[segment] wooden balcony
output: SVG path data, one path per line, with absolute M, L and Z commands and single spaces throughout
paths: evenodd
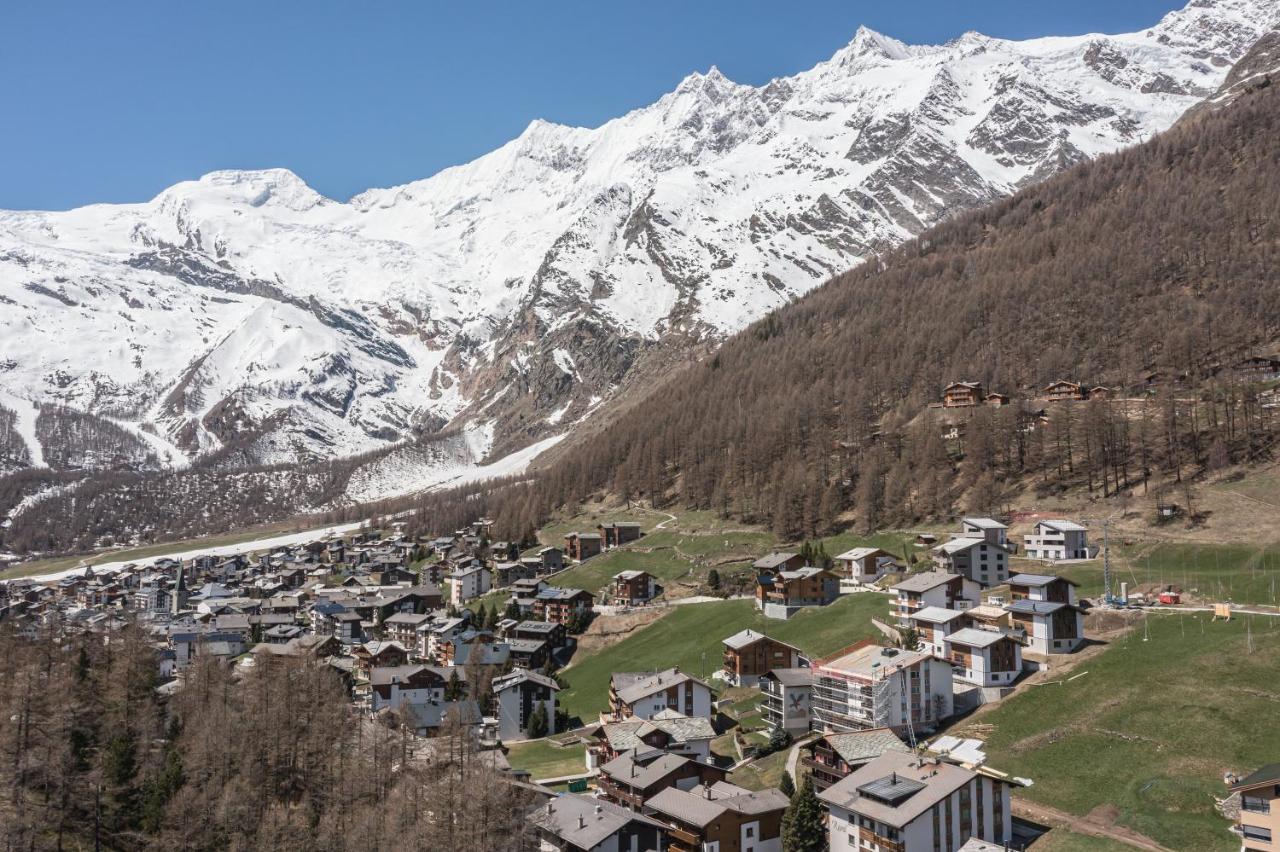
M 905 852 L 905 845 L 899 841 L 894 841 L 879 835 L 872 831 L 862 827 L 858 827 L 858 835 L 860 840 L 868 843 L 877 844 L 882 852 Z

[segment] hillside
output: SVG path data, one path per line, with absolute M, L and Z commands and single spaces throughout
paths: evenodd
M 544 480 L 555 494 L 571 502 L 597 489 L 729 512 L 793 536 L 821 532 L 850 510 L 867 529 L 965 509 L 995 510 L 1026 486 L 1048 495 L 1071 489 L 1090 496 L 1166 494 L 1194 512 L 1188 482 L 1207 471 L 1270 458 L 1277 430 L 1274 380 L 1240 369 L 1245 358 L 1280 349 L 1280 293 L 1273 284 L 1280 253 L 1280 91 L 1260 86 L 1132 150 L 1098 159 L 979 211 L 956 217 L 751 326 L 710 357 L 636 398 L 593 436 L 563 444 Z M 965 379 L 1011 395 L 1015 404 L 964 412 L 959 422 L 927 407 L 949 382 Z M 1060 378 L 1109 387 L 1108 400 L 1045 406 L 1041 387 Z

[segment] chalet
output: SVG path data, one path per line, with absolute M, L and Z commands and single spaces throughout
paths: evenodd
M 1011 602 L 1004 607 L 1010 613 L 1014 628 L 1023 632 L 1027 649 L 1043 654 L 1068 653 L 1077 649 L 1084 642 L 1083 613 L 1077 603 L 1075 584 L 1064 578 L 1047 575 L 1017 574 L 1009 579 Z
M 805 562 L 804 557 L 797 553 L 773 552 L 755 561 L 752 567 L 757 573 L 772 572 L 787 570 L 795 570 L 804 567 Z
M 944 390 L 944 398 L 943 407 L 948 408 L 960 408 L 973 407 L 981 404 L 984 398 L 983 387 L 980 382 L 969 382 L 962 381 L 950 383 Z
M 525 818 L 535 838 L 535 847 L 545 852 L 631 852 L 666 849 L 669 843 L 664 826 L 657 821 L 638 812 L 589 795 L 564 794 L 556 797 L 528 813 Z
M 1095 386 L 1086 390 L 1086 397 L 1091 400 L 1107 400 L 1112 398 L 1116 393 L 1115 389 L 1105 386 Z
M 517 624 L 512 632 L 513 638 L 545 642 L 550 650 L 567 645 L 567 631 L 564 623 L 556 621 L 522 621 Z
M 730 684 L 741 687 L 756 686 L 759 678 L 774 669 L 800 667 L 804 658 L 800 649 L 753 630 L 745 629 L 723 640 L 724 647 L 722 672 L 725 680 Z
M 537 551 L 537 556 L 541 563 L 543 574 L 556 572 L 564 569 L 565 565 L 565 551 L 556 547 L 544 547 Z
M 1023 599 L 1010 602 L 1005 608 L 1012 616 L 1015 628 L 1024 632 L 1026 648 L 1042 654 L 1068 653 L 1077 649 L 1084 642 L 1083 613 L 1077 606 L 1065 603 Z
M 1024 551 L 1028 558 L 1052 560 L 1087 559 L 1094 555 L 1088 544 L 1086 527 L 1068 520 L 1044 520 L 1036 523 L 1033 531 L 1024 536 Z
M 365 635 L 360 613 L 344 608 L 332 615 L 333 629 L 333 635 L 341 642 L 348 645 L 356 644 L 363 641 Z
M 680 671 L 678 667 L 659 672 L 614 672 L 611 677 L 609 695 L 610 714 L 615 721 L 633 717 L 649 719 L 670 707 L 687 716 L 710 717 L 712 710 L 712 691 L 706 683 Z
M 1086 399 L 1086 392 L 1080 383 L 1066 380 L 1060 380 L 1047 385 L 1044 389 L 1044 394 L 1049 402 L 1079 401 Z
M 533 670 L 542 670 L 550 659 L 552 649 L 549 641 L 534 639 L 510 638 L 504 643 L 509 647 L 510 660 L 513 665 Z
M 762 714 L 770 729 L 786 731 L 798 737 L 808 731 L 812 722 L 813 671 L 809 668 L 797 667 L 793 668 L 775 668 L 759 678 L 758 685 L 763 695 Z
M 549 622 L 568 624 L 574 616 L 591 610 L 595 600 L 590 593 L 580 589 L 568 589 L 553 587 L 548 587 L 539 591 L 533 602 L 533 614 L 535 618 Z
M 828 828 L 831 852 L 852 852 L 871 849 L 924 852 L 940 849 L 955 849 L 972 837 L 1004 845 L 1012 841 L 1010 782 L 980 767 L 973 769 L 888 749 L 880 756 L 818 794 L 828 811 Z
M 986 395 L 984 399 L 985 404 L 991 407 L 1002 407 L 1010 404 L 1010 397 L 1006 394 L 991 392 Z
M 631 718 L 595 726 L 587 752 L 587 769 L 593 770 L 623 753 L 634 749 L 642 752 L 655 749 L 705 762 L 710 754 L 710 743 L 717 736 L 710 718 L 687 716 L 669 708 L 657 714 L 650 720 Z
M 911 749 L 889 728 L 873 728 L 865 730 L 845 733 L 827 733 L 802 747 L 802 764 L 810 770 L 815 791 L 820 792 L 835 784 L 888 751 L 911 753 Z
M 898 624 L 905 627 L 910 625 L 910 617 L 926 606 L 965 610 L 979 602 L 979 587 L 975 582 L 962 575 L 934 570 L 911 575 L 891 588 L 897 595 L 894 611 Z
M 935 656 L 944 658 L 948 656 L 948 636 L 968 626 L 970 621 L 967 612 L 948 609 L 936 606 L 928 606 L 916 611 L 908 617 L 909 627 L 914 628 L 920 641 L 920 649 Z
M 652 600 L 662 592 L 662 588 L 648 572 L 636 570 L 627 570 L 613 576 L 610 591 L 611 602 L 617 606 L 637 606 L 645 604 Z
M 1251 379 L 1262 381 L 1280 378 L 1280 355 L 1275 356 L 1253 356 L 1238 363 L 1235 368 L 1238 373 Z
M 670 844 L 667 852 L 702 852 L 707 849 L 722 852 L 778 852 L 781 848 L 782 818 L 790 800 L 776 788 L 750 791 L 723 781 L 708 785 L 700 785 L 688 791 L 675 786 L 661 790 L 644 804 L 644 812 L 666 825 Z
M 872 547 L 858 547 L 837 555 L 834 560 L 839 567 L 841 576 L 863 585 L 870 585 L 885 575 L 897 569 L 897 564 L 893 555 L 883 549 Z
M 952 663 L 954 679 L 986 688 L 1010 686 L 1022 673 L 1021 644 L 1011 637 L 994 631 L 971 628 L 965 628 L 954 632 L 946 638 L 948 648 L 947 659 Z
M 528 563 L 523 561 L 509 562 L 497 562 L 493 568 L 495 586 L 499 588 L 507 587 L 517 580 L 536 578 L 539 564 L 536 560 L 532 560 Z
M 988 517 L 966 517 L 961 520 L 961 531 L 957 538 L 978 538 L 992 544 L 1007 546 L 1007 525 Z
M 611 549 L 639 539 L 642 533 L 640 524 L 633 522 L 612 522 L 598 525 L 598 529 L 603 541 L 604 548 Z
M 370 670 L 369 681 L 371 690 L 372 710 L 376 712 L 385 708 L 397 709 L 403 704 L 414 704 L 441 703 L 445 701 L 445 689 L 454 673 L 462 680 L 466 681 L 466 672 L 459 669 L 421 665 L 401 665 L 392 667 L 376 667 Z
M 388 668 L 406 665 L 408 653 L 402 645 L 393 641 L 374 641 L 358 645 L 352 649 L 350 654 L 355 661 L 357 671 L 367 674 L 372 668 Z
M 1008 577 L 1009 550 L 1003 544 L 995 544 L 981 538 L 957 537 L 932 549 L 933 559 L 938 570 L 963 576 L 985 587 L 1002 584 Z
M 570 559 L 580 562 L 599 554 L 603 551 L 603 537 L 598 533 L 585 533 L 571 532 L 565 536 L 566 545 L 565 552 Z
M 601 766 L 597 780 L 598 794 L 607 801 L 640 810 L 648 800 L 666 788 L 689 789 L 700 784 L 724 781 L 726 772 L 712 763 L 692 760 L 688 758 L 654 749 L 627 751 Z
M 824 606 L 834 601 L 839 595 L 839 577 L 831 571 L 813 567 L 762 573 L 756 579 L 756 605 L 768 618 L 788 618 L 803 608 L 813 606 Z
M 550 586 L 543 580 L 536 577 L 515 580 L 511 584 L 511 590 L 512 594 L 518 597 L 524 597 L 533 598 L 541 590 Z
M 1044 575 L 1020 573 L 1009 578 L 1010 600 L 1015 601 L 1026 599 L 1036 601 L 1058 602 L 1073 605 L 1077 604 L 1076 584 L 1068 579 L 1051 575 Z
M 555 734 L 556 693 L 561 687 L 549 677 L 517 667 L 509 673 L 494 679 L 492 685 L 496 715 L 498 719 L 498 736 L 505 742 L 529 738 L 528 724 L 537 706 L 542 705 L 547 725 L 545 735 Z
M 426 631 L 423 626 L 429 624 L 432 617 L 426 613 L 397 613 L 384 621 L 382 626 L 387 638 L 405 648 L 411 656 L 422 658 L 426 657 Z

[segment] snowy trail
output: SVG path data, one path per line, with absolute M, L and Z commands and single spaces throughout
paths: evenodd
M 26 444 L 34 467 L 46 467 L 42 446 L 36 436 L 36 420 L 38 412 L 34 403 L 29 400 L 14 396 L 6 391 L 0 390 L 0 405 L 13 410 L 17 413 L 16 430 Z

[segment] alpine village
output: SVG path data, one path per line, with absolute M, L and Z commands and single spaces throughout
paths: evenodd
M 0 845 L 6 850 L 539 850 L 543 852 L 1114 852 L 1118 850 L 1280 850 L 1280 92 L 1280 7 L 1261 0 L 1196 0 L 1146 35 L 1005 43 L 971 33 L 944 47 L 912 47 L 864 30 L 837 59 L 852 76 L 930 62 L 928 97 L 889 125 L 859 124 L 849 162 L 919 162 L 928 144 L 899 160 L 858 147 L 950 139 L 934 127 L 973 127 L 977 110 L 1004 110 L 993 159 L 1012 171 L 1043 141 L 1056 163 L 1004 190 L 962 199 L 963 159 L 950 172 L 828 197 L 808 211 L 751 214 L 742 242 L 849 238 L 886 210 L 920 216 L 896 238 L 877 230 L 842 267 L 809 250 L 811 284 L 716 337 L 703 317 L 715 277 L 667 251 L 664 212 L 637 197 L 625 237 L 691 295 L 652 339 L 607 328 L 606 308 L 566 307 L 574 268 L 561 250 L 595 251 L 594 237 L 568 236 L 540 260 L 538 299 L 518 335 L 448 350 L 432 377 L 432 395 L 468 393 L 455 416 L 373 450 L 283 460 L 262 450 L 281 435 L 336 435 L 313 425 L 292 431 L 231 396 L 196 425 L 191 437 L 21 391 L 22 358 L 0 362 Z M 1014 107 L 945 100 L 1013 44 L 1027 69 L 1049 53 L 1109 87 L 1179 105 L 1165 124 L 1084 153 L 1035 117 L 1075 109 L 1068 123 L 1112 122 L 1117 111 L 1042 87 L 1001 64 L 998 93 L 1020 91 Z M 248 277 L 225 294 L 301 306 L 390 359 L 375 322 Z M 234 260 L 201 268 L 172 246 L 147 256 L 149 275 L 238 275 Z M 44 261 L 20 246 L 36 238 L 0 214 L 0 256 L 33 281 Z M 1181 52 L 1212 87 L 1194 90 L 1174 71 L 1147 79 L 1140 58 Z M 745 94 L 713 74 L 697 77 L 699 109 L 731 109 Z M 590 299 L 607 300 L 630 280 L 600 260 Z M 188 455 L 182 463 L 138 464 L 132 451 L 169 443 Z M 772 87 L 784 99 L 835 72 L 825 65 Z M 212 388 L 203 377 L 165 391 L 185 404 Z M 511 354 L 508 372 L 460 372 L 497 353 Z M 540 140 L 561 170 L 587 154 Z M 769 127 L 819 119 L 791 105 Z M 550 374 L 520 360 L 544 346 Z M 739 180 L 709 165 L 698 181 Z M 678 109 L 689 82 L 658 104 Z M 719 276 L 737 256 L 712 252 Z M 679 132 L 712 132 L 686 115 Z M 180 252 L 205 252 L 197 230 Z M 594 375 L 609 389 L 585 396 Z

